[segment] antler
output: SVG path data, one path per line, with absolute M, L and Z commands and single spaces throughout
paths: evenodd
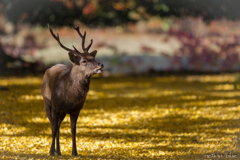
M 79 25 L 75 28 L 74 26 L 74 28 L 78 33 L 79 35 L 82 39 L 82 48 L 84 52 L 88 52 L 88 51 L 90 48 L 92 44 L 93 40 L 91 38 L 91 42 L 87 48 L 85 48 L 85 42 L 86 32 L 85 30 L 84 35 L 82 35 L 79 29 Z
M 61 43 L 59 38 L 59 34 L 57 32 L 57 36 L 54 34 L 50 26 L 49 25 L 48 23 L 48 27 L 50 31 L 50 32 L 53 37 L 58 43 L 62 48 L 68 51 L 75 53 L 75 52 L 80 53 L 73 45 L 74 50 L 70 49 L 66 47 Z

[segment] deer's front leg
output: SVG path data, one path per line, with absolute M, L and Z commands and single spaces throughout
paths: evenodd
M 77 156 L 78 155 L 76 147 L 76 126 L 77 120 L 79 113 L 79 111 L 76 115 L 76 113 L 72 114 L 70 114 L 71 126 L 72 140 L 72 154 L 73 156 Z
M 53 156 L 54 156 L 55 148 L 55 138 L 58 131 L 58 126 L 59 112 L 55 111 L 57 110 L 53 110 L 51 111 L 52 119 L 51 125 L 52 131 L 52 144 L 50 150 L 50 155 Z

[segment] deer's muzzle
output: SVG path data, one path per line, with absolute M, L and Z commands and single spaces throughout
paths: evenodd
M 100 68 L 95 69 L 95 73 L 101 73 L 103 68 L 104 68 L 104 65 L 100 63 L 99 62 L 97 66 Z
M 100 63 L 98 63 L 98 65 L 101 69 L 104 68 L 104 65 Z

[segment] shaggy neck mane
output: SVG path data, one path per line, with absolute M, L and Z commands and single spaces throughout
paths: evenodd
M 85 76 L 83 72 L 77 70 L 77 68 L 76 70 L 74 66 L 72 66 L 70 74 L 70 78 L 72 82 L 72 85 L 77 88 L 79 87 L 85 90 L 86 89 L 88 90 L 89 89 L 90 81 L 91 76 L 87 77 L 88 76 Z

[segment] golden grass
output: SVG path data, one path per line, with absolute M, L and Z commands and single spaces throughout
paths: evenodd
M 77 146 L 79 157 L 71 157 L 72 142 L 70 128 L 70 119 L 68 115 L 61 125 L 60 134 L 60 143 L 62 156 L 49 157 L 49 151 L 51 143 L 51 131 L 50 124 L 46 116 L 40 91 L 42 77 L 26 77 L 22 78 L 10 77 L 11 78 L 0 77 L 0 85 L 9 88 L 9 91 L 0 91 L 0 159 L 117 159 L 206 159 L 223 158 L 231 154 L 240 159 L 238 138 L 240 129 L 240 107 L 239 98 L 240 94 L 237 75 L 231 74 L 221 74 L 223 75 L 179 76 L 147 77 L 116 77 L 106 78 L 94 77 L 92 80 L 89 93 L 83 109 L 80 114 L 77 126 Z

